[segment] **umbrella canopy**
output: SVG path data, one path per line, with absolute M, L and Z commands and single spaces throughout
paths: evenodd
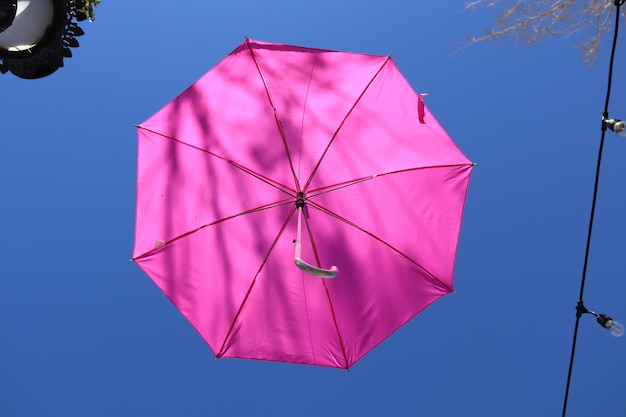
M 169 104 L 138 127 L 138 174 L 136 231 L 133 258 L 204 338 L 217 357 L 234 357 L 348 368 L 389 335 L 441 296 L 453 291 L 453 268 L 466 192 L 473 164 L 460 152 L 398 70 L 391 57 L 339 52 L 247 40 Z

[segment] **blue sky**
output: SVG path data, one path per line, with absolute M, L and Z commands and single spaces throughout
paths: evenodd
M 0 163 L 0 415 L 13 417 L 134 416 L 316 416 L 323 415 L 463 417 L 560 415 L 566 379 L 587 232 L 606 83 L 610 38 L 606 40 L 596 67 L 584 66 L 573 43 L 555 39 L 530 48 L 498 43 L 479 44 L 454 55 L 466 37 L 490 27 L 491 11 L 462 12 L 464 2 L 297 0 L 207 2 L 184 0 L 169 3 L 134 0 L 125 2 L 104 1 L 93 24 L 82 23 L 86 33 L 63 68 L 44 80 L 21 80 L 9 74 L 0 76 L 3 96 Z M 349 371 L 246 360 L 215 360 L 207 345 L 142 271 L 131 262 L 135 213 L 136 125 L 144 121 L 241 43 L 245 36 L 274 42 L 392 56 L 416 91 L 429 93 L 426 104 L 468 158 L 477 163 L 470 186 L 455 268 L 455 292 L 438 301 L 363 358 Z M 606 140 L 585 295 L 586 307 L 626 321 L 626 269 L 624 262 L 626 187 L 622 158 L 626 153 L 625 140 L 609 133 Z M 626 386 L 626 339 L 612 338 L 587 315 L 582 319 L 567 416 L 626 416 L 623 394 Z M 625 80 L 619 77 L 626 65 L 623 41 L 618 44 L 610 116 L 626 118 Z

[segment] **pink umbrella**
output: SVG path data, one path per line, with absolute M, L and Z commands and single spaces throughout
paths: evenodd
M 355 54 L 247 40 L 168 105 L 138 127 L 138 171 L 136 231 L 133 260 L 146 272 L 211 347 L 216 356 L 291 362 L 342 368 L 347 368 L 422 310 L 453 289 L 453 268 L 465 198 L 473 164 L 460 152 L 398 70 L 391 57 Z

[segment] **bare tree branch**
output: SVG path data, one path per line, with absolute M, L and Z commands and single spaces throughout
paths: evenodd
M 476 10 L 480 8 L 492 8 L 497 9 L 493 28 L 489 29 L 481 36 L 470 37 L 466 46 L 485 41 L 507 39 L 529 45 L 554 37 L 560 37 L 570 40 L 574 40 L 580 49 L 583 61 L 589 64 L 594 64 L 598 55 L 602 36 L 613 28 L 613 20 L 609 18 L 613 11 L 614 1 L 610 0 L 474 0 L 466 3 L 465 10 Z

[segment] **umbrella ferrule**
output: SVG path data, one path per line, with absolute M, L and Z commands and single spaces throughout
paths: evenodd
M 296 198 L 296 208 L 304 208 L 305 204 L 305 197 L 304 192 L 300 191 L 302 192 L 298 192 Z

